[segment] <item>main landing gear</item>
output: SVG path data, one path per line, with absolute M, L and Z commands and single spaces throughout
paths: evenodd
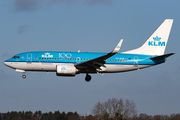
M 91 80 L 91 76 L 87 73 L 85 78 L 86 82 L 89 82 Z

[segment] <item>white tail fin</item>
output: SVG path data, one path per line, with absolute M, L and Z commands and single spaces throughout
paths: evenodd
M 168 41 L 169 36 L 173 21 L 173 19 L 166 19 L 157 29 L 149 38 L 142 46 L 136 49 L 125 52 L 122 53 L 134 54 L 138 54 L 151 55 L 163 55 Z

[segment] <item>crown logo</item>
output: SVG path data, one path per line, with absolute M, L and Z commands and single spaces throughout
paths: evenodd
M 62 67 L 61 70 L 66 70 L 66 68 L 64 67 Z
M 162 38 L 157 36 L 152 38 L 156 41 L 160 41 L 161 39 Z

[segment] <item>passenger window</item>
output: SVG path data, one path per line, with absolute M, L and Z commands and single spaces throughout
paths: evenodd
M 55 59 L 56 61 L 56 58 Z
M 56 59 L 59 60 L 59 58 Z
M 41 59 L 40 57 L 39 59 Z

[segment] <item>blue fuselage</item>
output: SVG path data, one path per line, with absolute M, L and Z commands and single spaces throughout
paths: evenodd
M 41 52 L 27 52 L 18 54 L 11 58 L 5 61 L 6 65 L 15 69 L 25 70 L 32 71 L 56 71 L 56 65 L 63 64 L 72 64 L 76 65 L 76 64 L 84 62 L 104 55 L 108 53 L 98 53 L 78 52 L 63 52 L 59 51 L 55 52 L 47 51 L 43 51 Z M 143 68 L 158 64 L 165 62 L 165 59 L 156 60 L 153 60 L 149 59 L 155 56 L 146 55 L 130 54 L 124 54 L 118 53 L 113 56 L 109 58 L 104 61 L 106 63 L 103 65 L 108 66 L 101 72 L 120 72 L 134 70 Z M 115 70 L 113 70 L 113 66 L 115 66 L 115 65 L 119 66 L 119 69 L 115 68 Z M 109 70 L 108 68 L 109 66 Z
M 18 54 L 11 58 L 5 61 L 6 62 L 28 62 L 33 63 L 37 62 L 46 63 L 72 63 L 74 64 L 87 61 L 98 57 L 106 54 L 108 53 L 97 53 L 79 52 L 81 53 L 75 52 L 56 52 L 44 51 L 42 52 L 27 52 Z M 136 64 L 141 65 L 155 65 L 161 63 L 162 63 L 166 60 L 164 59 L 156 61 L 151 60 L 150 58 L 155 56 L 144 55 L 130 54 L 123 54 L 119 53 L 115 55 L 107 59 L 106 58 L 105 64 L 115 64 L 128 65 L 132 65 Z

